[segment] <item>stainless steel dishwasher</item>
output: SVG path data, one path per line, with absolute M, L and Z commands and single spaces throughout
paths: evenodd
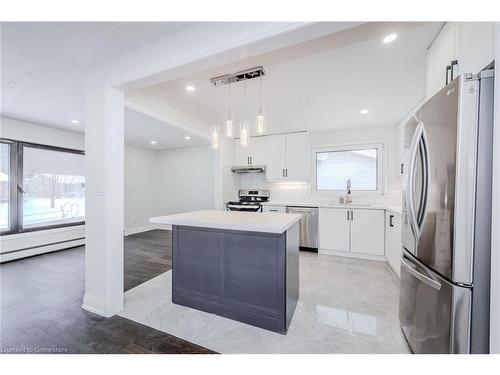
M 305 250 L 314 251 L 318 252 L 318 207 L 312 207 L 287 206 L 285 211 L 288 213 L 300 214 L 302 217 L 300 223 L 300 235 L 299 244 L 301 249 Z

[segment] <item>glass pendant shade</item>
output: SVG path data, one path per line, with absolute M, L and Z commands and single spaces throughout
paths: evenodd
M 249 135 L 249 130 L 248 121 L 244 120 L 242 120 L 240 126 L 240 142 L 241 146 L 246 147 L 250 146 L 249 145 L 250 138 Z
M 212 148 L 215 150 L 219 148 L 219 136 L 217 130 L 217 128 L 214 124 L 213 128 L 212 137 L 211 135 L 212 144 Z
M 225 130 L 225 134 L 227 138 L 232 138 L 234 135 L 234 129 L 232 117 L 231 112 L 231 110 L 229 110 L 227 115 L 226 117 Z
M 264 115 L 264 113 L 262 109 L 260 109 L 257 116 L 257 133 L 259 134 L 263 134 L 265 130 Z

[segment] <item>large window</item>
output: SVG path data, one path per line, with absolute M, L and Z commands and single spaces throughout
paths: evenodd
M 383 170 L 381 161 L 382 159 L 383 145 L 368 145 L 366 146 L 332 147 L 314 149 L 313 155 L 314 165 L 314 183 L 313 192 L 319 194 L 337 194 L 346 191 L 349 179 L 351 183 L 351 192 L 355 194 L 379 194 L 383 193 L 382 175 Z
M 1 146 L 2 164 L 0 177 L 2 182 L 0 229 L 3 233 L 13 233 L 80 224 L 84 223 L 85 213 L 85 193 L 84 156 L 82 151 L 64 149 L 21 142 L 2 140 Z
M 6 231 L 10 230 L 10 185 L 9 177 L 10 175 L 10 160 L 11 144 L 2 142 L 0 145 L 0 231 Z

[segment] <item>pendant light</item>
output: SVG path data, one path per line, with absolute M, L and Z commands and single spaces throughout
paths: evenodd
M 219 148 L 219 137 L 216 124 L 214 124 L 213 127 L 212 135 L 211 136 L 212 147 L 215 151 L 216 150 Z
M 260 87 L 260 107 L 257 116 L 257 129 L 256 129 L 258 134 L 263 134 L 265 130 L 264 117 L 264 112 L 262 108 L 262 76 L 259 77 Z
M 213 123 L 212 128 L 211 141 L 211 145 L 213 150 L 217 150 L 219 147 L 219 136 L 218 132 L 217 125 L 216 123 Z M 216 97 L 216 94 L 217 88 L 218 87 L 214 86 L 214 97 Z
M 243 85 L 243 108 L 244 118 L 241 120 L 240 125 L 240 142 L 241 146 L 246 147 L 248 147 L 250 142 L 250 135 L 249 133 L 250 131 L 246 117 L 246 112 L 245 108 L 246 100 L 246 83 L 244 80 Z
M 241 146 L 246 147 L 250 146 L 249 145 L 249 138 L 250 140 L 249 133 L 249 129 L 248 122 L 246 119 L 242 119 L 240 123 L 240 142 Z
M 229 103 L 228 110 L 225 121 L 225 136 L 228 138 L 232 138 L 234 135 L 234 129 L 232 116 L 230 103 Z M 230 81 L 228 85 L 229 97 L 229 102 L 230 102 L 231 90 Z

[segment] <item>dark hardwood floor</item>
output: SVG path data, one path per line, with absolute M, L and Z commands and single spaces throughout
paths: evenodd
M 212 353 L 211 351 L 186 341 L 118 316 L 105 318 L 81 309 L 84 290 L 84 246 L 76 248 L 45 254 L 0 265 L 0 353 L 182 353 Z M 171 242 L 170 231 L 157 230 L 125 237 L 125 266 L 124 289 L 128 290 L 170 269 L 171 265 Z

